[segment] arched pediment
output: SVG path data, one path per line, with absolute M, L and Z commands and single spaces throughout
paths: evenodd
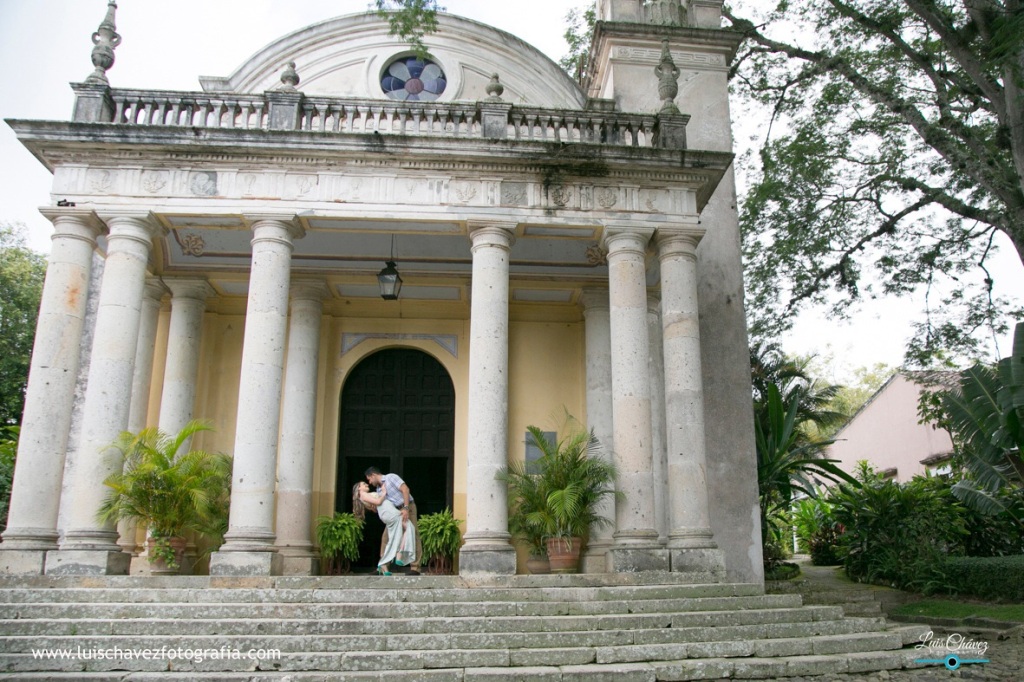
M 396 58 L 412 56 L 409 47 L 395 36 L 390 36 L 388 22 L 373 11 L 330 19 L 293 32 L 267 45 L 227 77 L 202 77 L 201 84 L 207 92 L 257 93 L 281 88 L 280 75 L 289 62 L 294 62 L 301 80 L 297 89 L 308 95 L 388 99 L 381 86 L 381 77 Z M 503 100 L 512 104 L 573 109 L 582 108 L 586 98 L 579 86 L 553 61 L 535 48 L 512 35 L 481 23 L 442 12 L 438 17 L 438 30 L 424 39 L 432 59 L 444 70 L 446 84 L 437 101 L 477 101 L 487 98 L 486 88 L 492 73 L 497 73 L 504 87 Z

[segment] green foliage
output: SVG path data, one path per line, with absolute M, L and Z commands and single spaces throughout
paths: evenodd
M 836 465 L 837 460 L 822 457 L 823 448 L 833 441 L 802 443 L 797 420 L 802 393 L 798 390 L 791 395 L 788 403 L 784 402 L 779 387 L 768 383 L 763 411 L 755 419 L 755 440 L 758 463 L 758 481 L 762 528 L 762 540 L 765 544 L 770 536 L 778 533 L 770 519 L 788 509 L 797 493 L 810 497 L 816 497 L 819 481 L 837 482 L 841 480 L 856 486 L 856 481 Z
M 975 601 L 968 602 L 957 600 L 937 598 L 931 598 L 900 605 L 889 611 L 889 615 L 902 616 L 915 619 L 912 622 L 933 622 L 933 619 L 942 618 L 949 619 L 982 618 L 994 620 L 1024 622 L 1024 605 L 1018 604 L 982 604 Z
M 423 553 L 421 564 L 427 566 L 432 572 L 446 574 L 451 572 L 455 557 L 462 543 L 460 528 L 462 521 L 453 517 L 451 510 L 447 507 L 444 511 L 419 517 L 417 526 Z
M 1018 533 L 1024 533 L 1024 516 L 1017 505 L 1012 504 L 1013 498 L 999 495 L 1000 491 L 1020 488 L 1024 479 L 1024 461 L 1021 454 L 1024 443 L 1024 323 L 1019 323 L 1015 331 L 1013 354 L 1001 360 L 996 368 L 978 364 L 959 374 L 959 387 L 938 394 L 943 423 L 951 432 L 957 452 L 956 463 L 963 467 L 966 476 L 953 487 L 953 493 L 966 505 L 984 514 L 1006 514 L 1018 521 Z
M 761 4 L 742 0 L 723 9 L 728 25 L 747 37 L 731 71 L 732 90 L 767 120 L 758 132 L 757 168 L 743 203 L 741 217 L 748 303 L 754 336 L 771 338 L 792 325 L 793 313 L 808 305 L 822 305 L 841 317 L 866 298 L 920 294 L 926 310 L 906 353 L 909 364 L 924 365 L 948 355 L 976 356 L 987 336 L 1007 329 L 1007 319 L 1022 317 L 1021 306 L 995 296 L 988 267 L 998 231 L 1009 237 L 1019 256 L 1024 253 L 1024 89 L 1024 33 L 1017 1 L 995 0 L 983 6 L 963 0 L 939 3 L 886 0 L 812 0 L 802 3 Z
M 565 17 L 566 29 L 563 35 L 569 49 L 568 53 L 559 60 L 559 65 L 577 81 L 582 83 L 586 77 L 587 61 L 596 22 L 596 2 L 591 2 L 584 8 L 572 8 Z
M 12 487 L 20 427 L 14 426 L 0 427 L 0 534 L 6 529 L 11 491 Z
M 950 492 L 949 483 L 943 479 L 918 477 L 904 485 L 888 480 L 883 481 L 869 471 L 859 488 L 842 484 L 831 496 L 835 520 L 845 529 L 841 539 L 845 570 L 852 579 L 927 593 L 948 589 L 949 581 L 944 569 L 945 558 L 963 553 L 963 540 L 967 532 L 962 507 Z
M 423 59 L 428 56 L 427 48 L 423 42 L 424 36 L 437 30 L 437 13 L 445 11 L 444 7 L 439 6 L 437 0 L 374 0 L 379 15 L 388 19 L 390 28 L 389 35 L 396 35 L 401 39 L 409 43 L 419 58 Z
M 222 533 L 227 521 L 231 478 L 231 458 L 225 455 L 197 450 L 182 451 L 196 434 L 211 428 L 201 421 L 191 421 L 176 435 L 165 434 L 154 428 L 147 428 L 136 434 L 125 431 L 113 445 L 123 460 L 123 469 L 107 478 L 103 483 L 110 489 L 98 512 L 98 517 L 103 521 L 133 520 L 148 527 L 150 535 L 155 538 L 179 537 L 187 530 L 215 539 Z
M 513 462 L 502 475 L 508 486 L 509 515 L 508 519 L 509 531 L 513 537 L 527 545 L 530 555 L 534 557 L 547 557 L 545 526 L 540 522 L 541 514 L 547 503 L 547 491 L 544 480 L 539 476 L 528 472 L 525 463 Z
M 1019 602 L 1024 601 L 1024 555 L 978 558 L 949 558 L 944 566 L 950 591 L 983 599 Z
M 46 259 L 25 246 L 25 227 L 21 224 L 0 223 L 0 425 L 19 424 L 21 420 L 32 349 L 46 266 Z
M 809 554 L 813 565 L 829 566 L 842 564 L 842 555 L 840 547 L 840 538 L 844 528 L 834 520 L 834 506 L 826 499 L 820 496 L 816 498 L 805 498 L 795 504 L 790 514 L 790 518 L 795 529 L 801 549 Z
M 351 512 L 337 512 L 332 516 L 321 516 L 317 518 L 316 533 L 317 541 L 322 559 L 326 560 L 328 565 L 327 574 L 334 574 L 347 572 L 347 566 L 359 557 L 359 546 L 363 538 L 364 521 L 355 517 Z
M 555 443 L 549 442 L 540 428 L 535 426 L 526 427 L 534 444 L 541 452 L 541 457 L 537 460 L 538 474 L 528 473 L 524 463 L 513 462 L 497 476 L 509 484 L 509 500 L 514 516 L 522 516 L 516 521 L 517 527 L 528 529 L 531 543 L 540 532 L 544 538 L 586 538 L 591 528 L 609 525 L 611 521 L 599 513 L 598 509 L 601 502 L 609 497 L 618 498 L 623 496 L 613 488 L 616 472 L 613 464 L 595 455 L 600 445 L 592 430 L 588 431 L 572 418 L 567 416 L 565 431 L 567 435 Z M 532 482 L 525 479 L 535 477 Z

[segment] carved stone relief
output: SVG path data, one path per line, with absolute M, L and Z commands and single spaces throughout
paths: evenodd
M 193 194 L 199 196 L 212 196 L 217 195 L 217 173 L 213 171 L 194 171 L 189 174 L 188 183 L 189 191 Z
M 169 173 L 162 171 L 143 171 L 141 181 L 144 190 L 152 194 L 159 192 L 167 185 L 169 178 Z
M 501 205 L 525 206 L 527 203 L 527 184 L 516 182 L 501 182 Z

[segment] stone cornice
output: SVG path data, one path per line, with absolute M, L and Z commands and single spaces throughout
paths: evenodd
M 610 172 L 661 173 L 669 176 L 688 171 L 720 176 L 733 160 L 733 154 L 698 150 L 673 150 L 619 145 L 581 144 L 512 140 L 492 140 L 362 134 L 335 135 L 315 132 L 229 129 L 190 129 L 7 119 L 21 142 L 50 170 L 76 151 L 94 162 L 120 152 L 135 152 L 140 160 L 187 154 L 224 160 L 246 158 L 257 164 L 293 159 L 299 162 L 316 161 L 330 166 L 349 161 L 362 160 L 366 162 L 432 166 L 442 163 L 463 163 L 475 168 L 492 167 L 495 171 L 554 172 L 576 177 L 603 176 Z

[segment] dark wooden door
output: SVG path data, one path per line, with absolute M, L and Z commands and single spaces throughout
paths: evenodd
M 336 507 L 338 511 L 351 511 L 351 490 L 354 484 L 364 479 L 364 471 L 374 465 L 385 473 L 396 473 L 406 481 L 415 500 L 420 517 L 452 506 L 454 447 L 454 387 L 446 370 L 435 358 L 421 351 L 409 349 L 387 349 L 370 355 L 353 368 L 343 387 L 340 414 L 340 433 Z M 364 569 L 376 566 L 383 525 L 374 513 L 368 513 L 360 559 L 354 565 Z

